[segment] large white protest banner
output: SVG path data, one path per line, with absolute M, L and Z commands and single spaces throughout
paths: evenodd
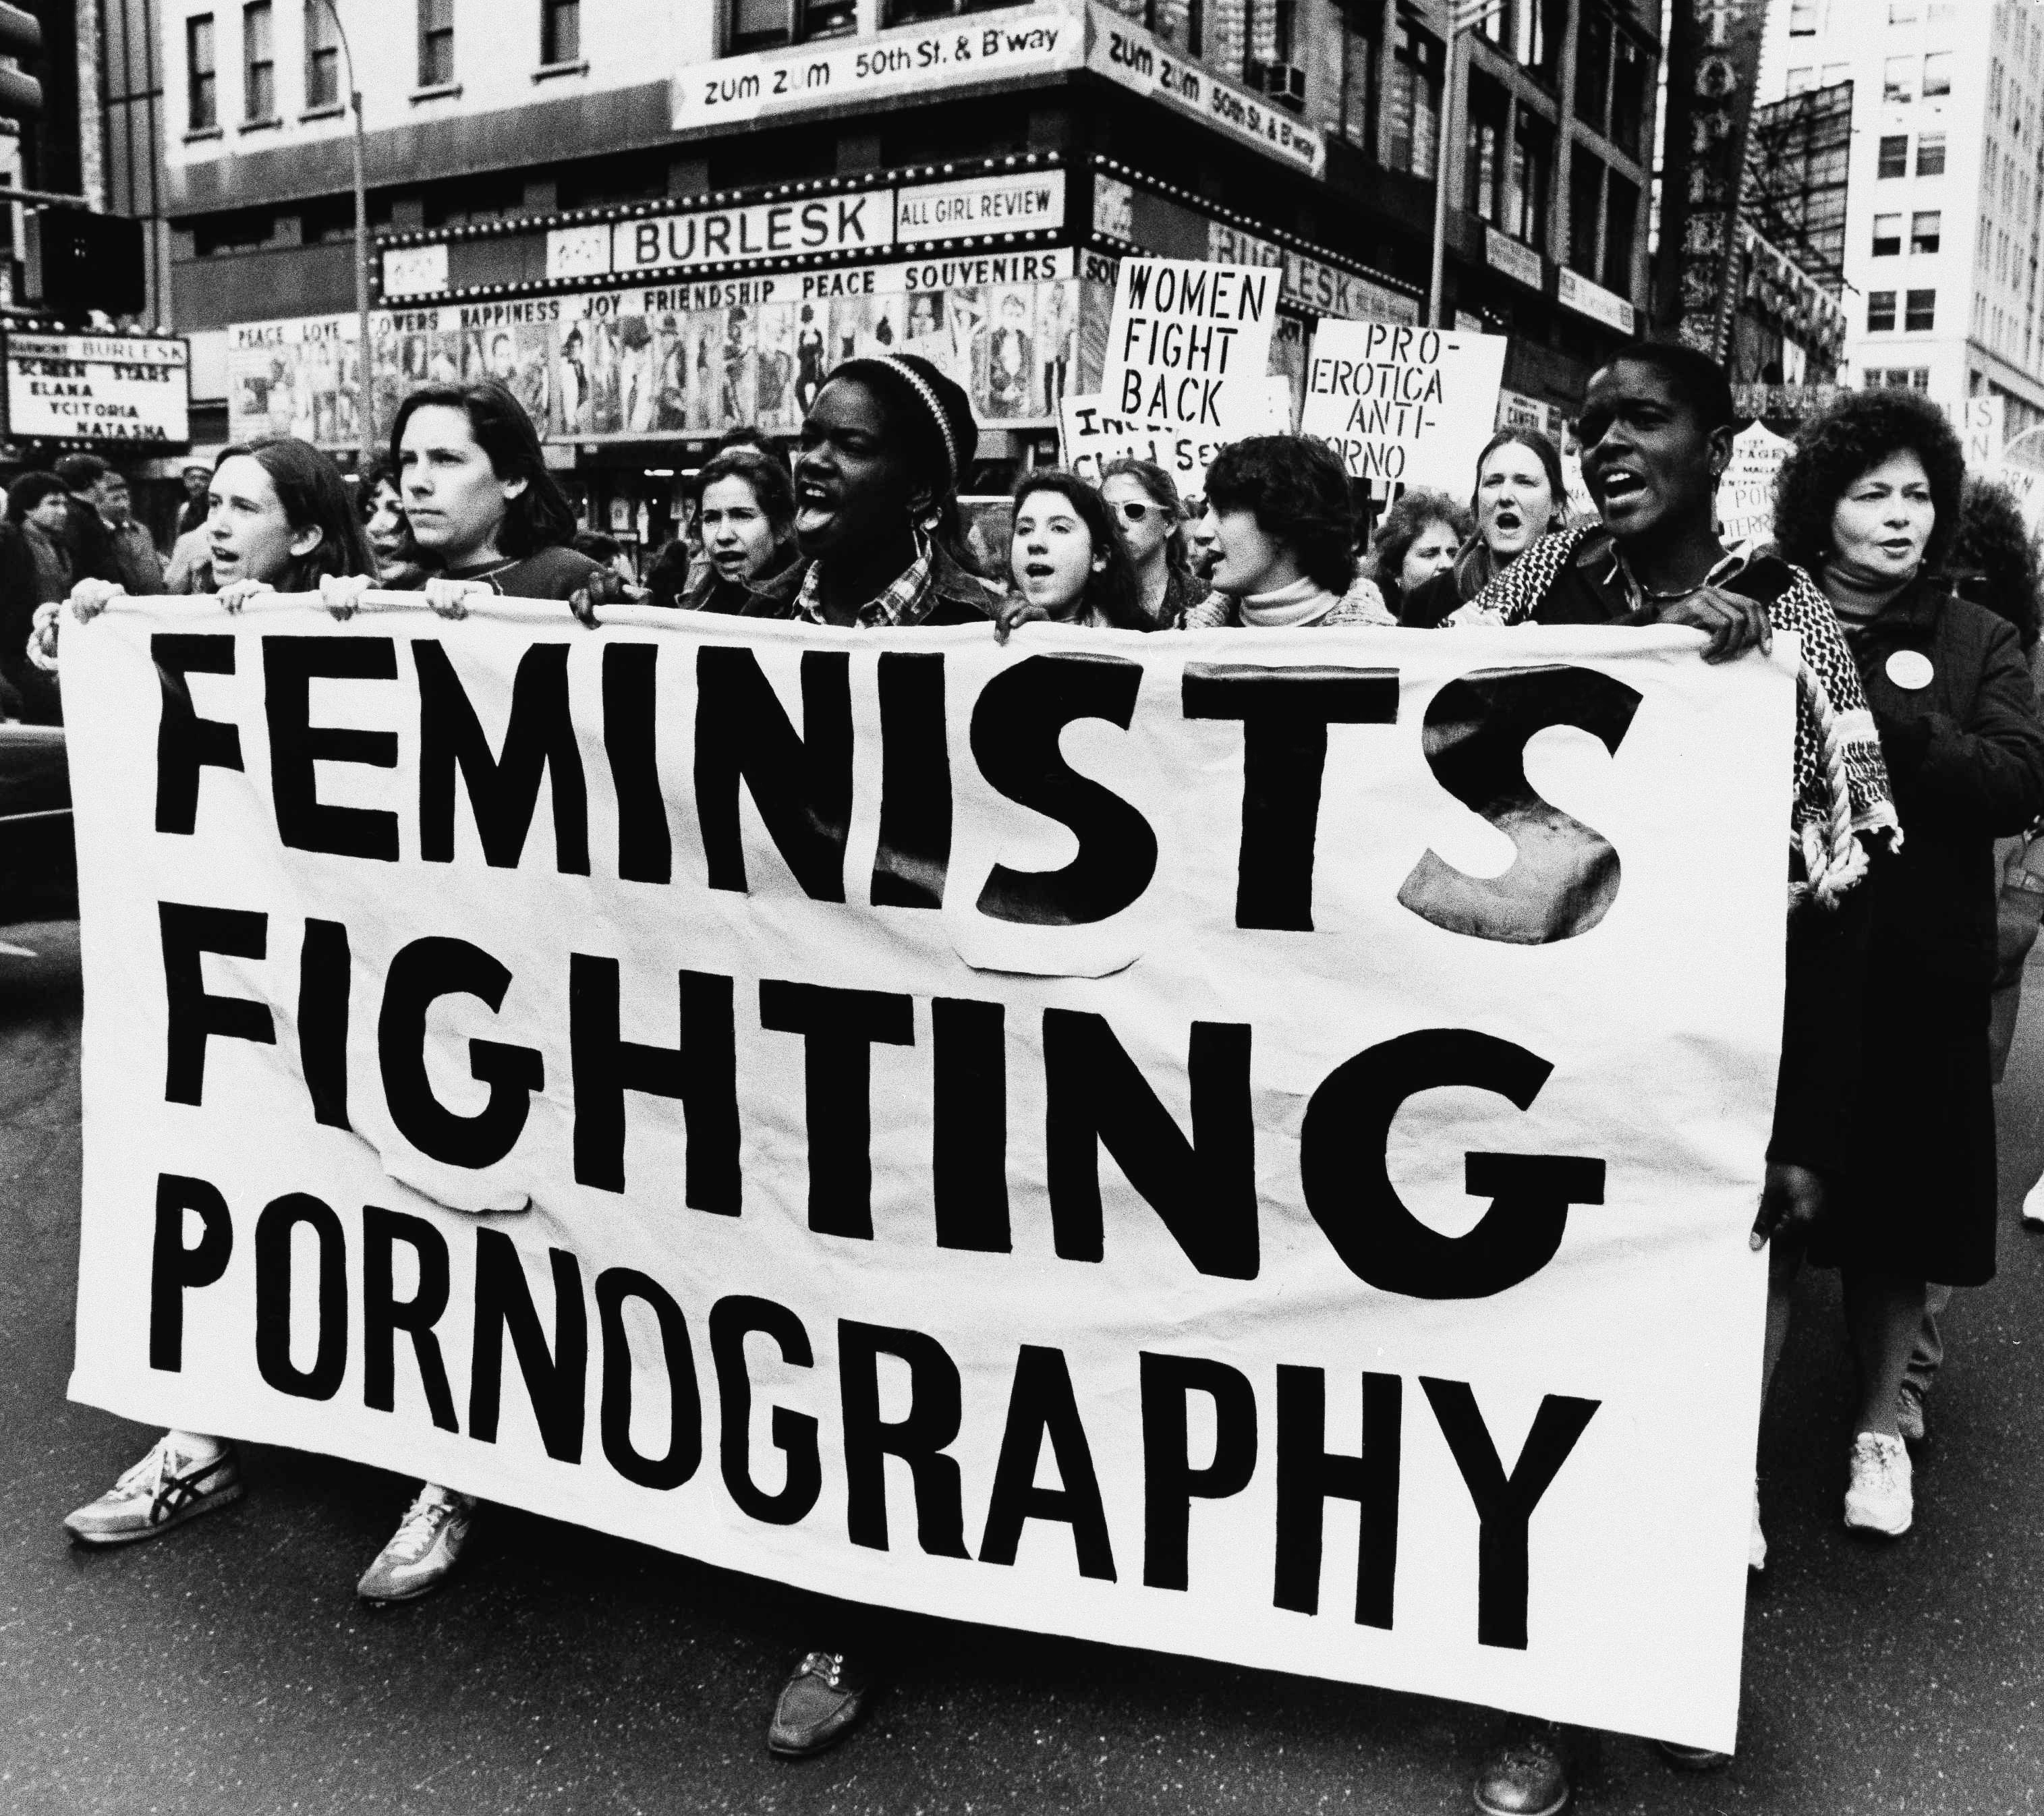
M 790 1584 L 934 1614 L 1450 1696 L 1721 1748 L 1735 1737 L 1765 1261 L 1748 1252 L 1777 1065 L 1793 652 L 1712 668 L 1678 630 L 1266 632 L 854 632 L 621 607 L 587 631 L 555 606 L 505 601 L 453 624 L 389 596 L 340 625 L 303 601 L 116 602 L 63 642 L 83 915 L 85 1175 L 75 1397 L 136 1419 L 336 1453 Z
M 1458 497 L 1473 487 L 1477 458 L 1494 428 L 1507 337 L 1463 331 L 1324 318 L 1315 334 L 1306 378 L 1301 432 L 1323 438 L 1339 454 L 1351 475 L 1375 481 L 1440 487 Z

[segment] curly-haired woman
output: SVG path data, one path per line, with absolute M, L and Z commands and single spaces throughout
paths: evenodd
M 1444 491 L 1416 487 L 1407 490 L 1388 510 L 1371 543 L 1369 570 L 1390 612 L 1400 615 L 1405 598 L 1439 575 L 1452 570 L 1462 545 L 1473 528 L 1470 512 Z
M 1892 1536 L 1908 1530 L 1913 1518 L 1911 1465 L 1898 1424 L 1898 1391 L 1925 1311 L 1926 1282 L 1980 1285 L 1995 1273 L 1996 1146 L 1988 1051 L 1988 995 L 1996 967 L 1995 838 L 2023 831 L 2044 809 L 2044 735 L 2016 622 L 2034 605 L 2009 601 L 2009 617 L 1958 595 L 1941 572 L 1961 520 L 1963 451 L 1941 410 L 1910 392 L 1881 390 L 1847 394 L 1803 433 L 1777 485 L 1775 536 L 1782 555 L 1815 577 L 1844 628 L 1881 735 L 1904 839 L 1877 876 L 1863 1010 L 1862 1068 L 1847 1161 L 1811 1245 L 1812 1257 L 1842 1268 L 1846 1319 L 1862 1376 L 1845 1515 L 1848 1526 Z
M 1224 447 L 1208 470 L 1206 524 L 1212 534 L 1218 556 L 1210 577 L 1216 594 L 1185 616 L 1184 628 L 1331 626 L 1374 623 L 1375 614 L 1343 597 L 1353 579 L 1353 514 L 1347 476 L 1339 459 L 1325 446 L 1299 436 L 1252 437 Z

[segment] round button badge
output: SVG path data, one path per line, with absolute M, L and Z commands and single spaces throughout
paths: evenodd
M 1897 686 L 1912 692 L 1927 688 L 1934 678 L 1934 669 L 1929 658 L 1919 651 L 1908 648 L 1894 651 L 1887 660 L 1885 670 L 1888 679 Z

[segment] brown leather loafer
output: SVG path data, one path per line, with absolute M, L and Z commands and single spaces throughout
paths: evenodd
M 871 1687 L 865 1673 L 843 1653 L 814 1652 L 807 1653 L 780 1691 L 767 1734 L 769 1752 L 784 1758 L 808 1758 L 829 1749 L 859 1720 L 866 1709 Z

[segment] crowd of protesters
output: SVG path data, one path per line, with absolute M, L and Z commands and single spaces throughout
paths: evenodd
M 1751 1246 L 1770 1251 L 1763 1380 L 1772 1384 L 1801 1265 L 1836 1267 L 1861 1392 L 1841 1449 L 1844 1524 L 1882 1538 L 1908 1530 L 1915 1503 L 1909 1446 L 1921 1442 L 1950 1293 L 1993 1277 L 1996 1231 L 1992 1083 L 2007 1048 L 2022 962 L 2044 906 L 2044 850 L 2033 870 L 2027 835 L 2044 813 L 2044 733 L 2029 662 L 2038 634 L 2038 557 L 2007 495 L 1965 477 L 1960 446 L 1942 412 L 1905 390 L 1849 392 L 1804 430 L 1780 474 L 1772 543 L 1727 550 L 1713 512 L 1735 424 L 1725 373 L 1689 349 L 1639 343 L 1594 374 L 1575 432 L 1593 516 L 1571 521 L 1559 452 L 1538 432 L 1504 430 L 1482 450 L 1466 502 L 1437 490 L 1406 491 L 1361 547 L 1353 487 L 1329 450 L 1299 436 L 1261 436 L 1222 449 L 1191 504 L 1158 466 L 1116 459 L 1093 481 L 1059 469 L 1024 473 L 1001 535 L 966 536 L 958 496 L 974 463 L 978 432 L 963 390 L 921 359 L 901 354 L 847 361 L 814 391 L 792 464 L 751 436 L 733 436 L 699 473 L 694 535 L 661 551 L 638 593 L 607 539 L 581 536 L 521 405 L 496 383 L 416 390 L 398 411 L 389 455 L 350 497 L 331 460 L 298 441 L 229 450 L 193 494 L 168 574 L 129 530 L 117 478 L 94 461 L 16 482 L 1 555 L 42 606 L 6 680 L 55 713 L 60 599 L 85 618 L 117 596 L 189 585 L 234 610 L 263 590 L 316 591 L 344 617 L 371 585 L 411 590 L 451 618 L 490 595 L 561 601 L 586 621 L 612 601 L 863 628 L 983 624 L 1003 640 L 1026 623 L 1153 632 L 1245 628 L 1679 624 L 1704 632 L 1703 659 L 1725 662 L 1790 629 L 1801 639 L 1796 770 L 1785 838 L 1785 993 L 1777 1107 Z M 782 1756 L 812 1756 L 837 1741 L 867 1709 L 886 1649 L 884 1614 L 818 1601 L 816 1638 L 776 1697 L 767 1744 Z M 82 1543 L 152 1538 L 241 1494 L 231 1445 L 173 1431 L 67 1526 Z M 428 1484 L 359 1587 L 373 1602 L 422 1595 L 454 1568 L 478 1510 L 472 1499 Z M 1558 1810 L 1569 1796 L 1567 1737 L 1545 1728 L 1509 1736 L 1475 1785 L 1477 1806 L 1495 1816 Z M 1767 1552 L 1756 1480 L 1749 1563 L 1764 1569 Z M 1669 1745 L 1677 1766 L 1721 1767 L 1726 1756 Z

